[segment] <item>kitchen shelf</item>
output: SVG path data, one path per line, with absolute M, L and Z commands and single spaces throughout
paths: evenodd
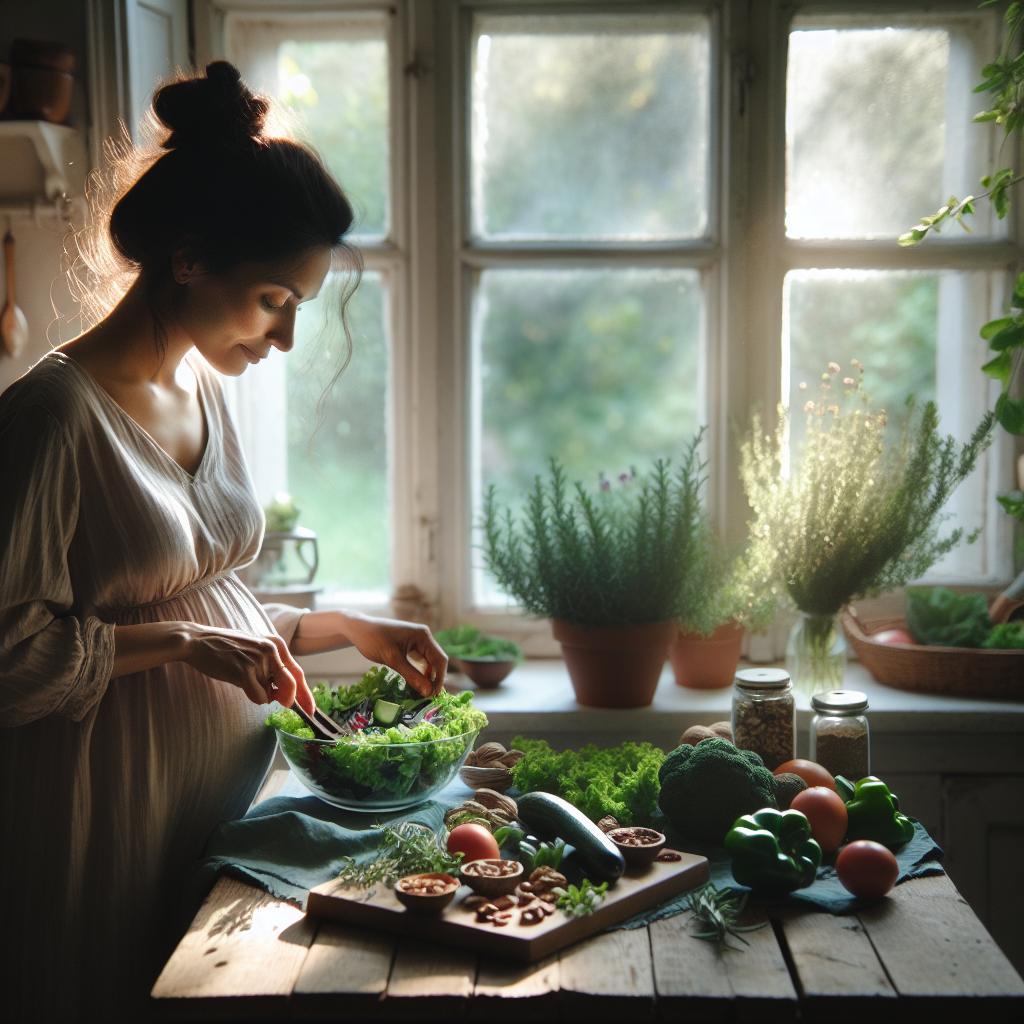
M 19 215 L 33 217 L 53 212 L 63 216 L 67 214 L 70 204 L 82 194 L 88 168 L 84 141 L 80 132 L 72 127 L 34 120 L 0 120 L 0 146 L 5 152 L 0 173 L 0 213 L 10 216 Z

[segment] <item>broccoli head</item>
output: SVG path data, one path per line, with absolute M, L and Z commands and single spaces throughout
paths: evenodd
M 773 776 L 756 752 L 739 749 L 725 739 L 706 739 L 695 746 L 681 745 L 668 754 L 659 772 L 661 786 L 659 805 L 675 829 L 684 835 L 721 845 L 737 817 L 767 807 L 776 807 Z

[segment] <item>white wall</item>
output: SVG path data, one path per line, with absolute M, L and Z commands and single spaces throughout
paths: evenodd
M 41 220 L 39 227 L 30 220 L 17 219 L 11 224 L 16 243 L 16 292 L 18 304 L 26 314 L 30 333 L 28 345 L 16 360 L 0 355 L 0 392 L 52 347 L 77 335 L 80 330 L 74 318 L 77 308 L 66 287 L 61 271 L 61 261 L 63 228 L 54 218 Z M 8 61 L 11 43 L 16 38 L 58 41 L 72 47 L 78 58 L 74 97 L 68 123 L 87 132 L 87 33 L 85 0 L 0 0 L 0 61 Z M 0 204 L 4 193 L 4 152 L 0 142 Z M 55 321 L 54 303 L 63 316 L 72 321 L 63 324 Z M 0 295 L 5 295 L 4 279 L 0 274 Z M 6 229 L 6 223 L 0 218 L 0 236 Z

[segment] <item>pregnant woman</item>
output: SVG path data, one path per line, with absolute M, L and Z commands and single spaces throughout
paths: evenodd
M 274 737 L 262 724 L 271 701 L 314 707 L 297 656 L 352 644 L 369 659 L 397 669 L 422 694 L 434 693 L 444 682 L 446 658 L 425 627 L 396 621 L 259 604 L 234 573 L 257 555 L 265 525 L 215 371 L 234 377 L 275 349 L 291 350 L 297 305 L 317 295 L 353 219 L 344 194 L 309 148 L 264 134 L 268 103 L 248 91 L 232 65 L 218 61 L 200 75 L 163 86 L 152 101 L 163 149 L 125 155 L 136 166 L 110 213 L 107 238 L 131 283 L 114 309 L 86 333 L 49 353 L 0 397 L 0 913 L 4 935 L 0 991 L 5 1019 L 141 1019 L 156 974 L 196 909 L 183 899 L 189 874 L 216 824 L 244 814 L 273 760 Z

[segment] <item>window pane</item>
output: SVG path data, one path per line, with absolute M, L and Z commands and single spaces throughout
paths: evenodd
M 965 18 L 943 24 L 934 20 L 920 27 L 837 27 L 819 22 L 813 27 L 798 19 L 790 36 L 787 79 L 787 234 L 798 238 L 880 238 L 897 236 L 952 194 L 960 196 L 977 191 L 979 177 L 989 169 L 996 135 L 990 127 L 970 123 L 983 101 L 971 92 L 983 61 L 993 52 L 985 20 Z M 987 204 L 979 204 L 979 216 L 972 222 L 975 233 L 993 231 Z M 943 232 L 951 236 L 962 232 L 954 224 Z
M 912 394 L 919 403 L 936 400 L 941 418 L 940 431 L 964 441 L 972 434 L 989 403 L 989 383 L 980 368 L 990 355 L 977 330 L 987 318 L 994 278 L 987 273 L 944 271 L 896 272 L 840 269 L 793 271 L 786 276 L 784 298 L 784 393 L 792 410 L 792 451 L 804 435 L 803 403 L 817 397 L 820 378 L 830 360 L 839 364 L 843 374 L 855 375 L 851 361 L 857 358 L 865 368 L 865 387 L 875 406 L 887 409 L 890 436 L 905 422 L 905 399 Z M 988 501 L 985 455 L 972 476 L 955 492 L 946 509 L 952 516 L 945 529 L 958 525 L 970 530 L 984 525 Z M 932 573 L 937 576 L 980 576 L 992 570 L 984 564 L 986 547 L 982 544 L 960 545 Z
M 699 273 L 686 270 L 613 270 L 492 270 L 481 275 L 474 312 L 474 520 L 479 512 L 482 488 L 495 483 L 502 501 L 518 509 L 536 473 L 546 474 L 548 457 L 556 456 L 566 468 L 569 479 L 596 485 L 602 471 L 613 483 L 632 466 L 643 472 L 657 456 L 677 456 L 702 418 L 701 362 L 703 298 Z M 503 600 L 482 571 L 475 573 L 476 603 L 491 604 Z
M 226 51 L 251 86 L 274 97 L 285 112 L 282 119 L 271 117 L 269 130 L 301 138 L 314 145 L 356 209 L 356 222 L 352 236 L 366 240 L 386 237 L 391 225 L 390 169 L 389 18 L 384 12 L 311 13 L 267 11 L 263 14 L 227 12 L 224 30 Z
M 277 49 L 277 98 L 296 115 L 295 133 L 310 142 L 319 151 L 356 210 L 355 237 L 385 237 L 390 229 L 389 168 L 389 110 L 387 41 L 383 38 L 358 39 L 284 40 Z
M 288 487 L 302 513 L 300 523 L 318 532 L 321 564 L 316 579 L 330 592 L 341 591 L 346 599 L 372 603 L 387 600 L 390 575 L 390 519 L 388 485 L 387 424 L 389 355 L 385 311 L 388 297 L 380 275 L 366 272 L 349 308 L 354 340 L 352 361 L 318 410 L 317 403 L 344 356 L 344 338 L 338 313 L 343 276 L 331 275 L 316 301 L 305 304 L 297 320 L 295 349 L 287 356 Z
M 710 47 L 707 18 L 695 16 L 595 15 L 518 16 L 478 15 L 474 17 L 472 92 L 472 219 L 474 235 L 488 239 L 656 239 L 704 236 L 708 226 L 709 94 Z

